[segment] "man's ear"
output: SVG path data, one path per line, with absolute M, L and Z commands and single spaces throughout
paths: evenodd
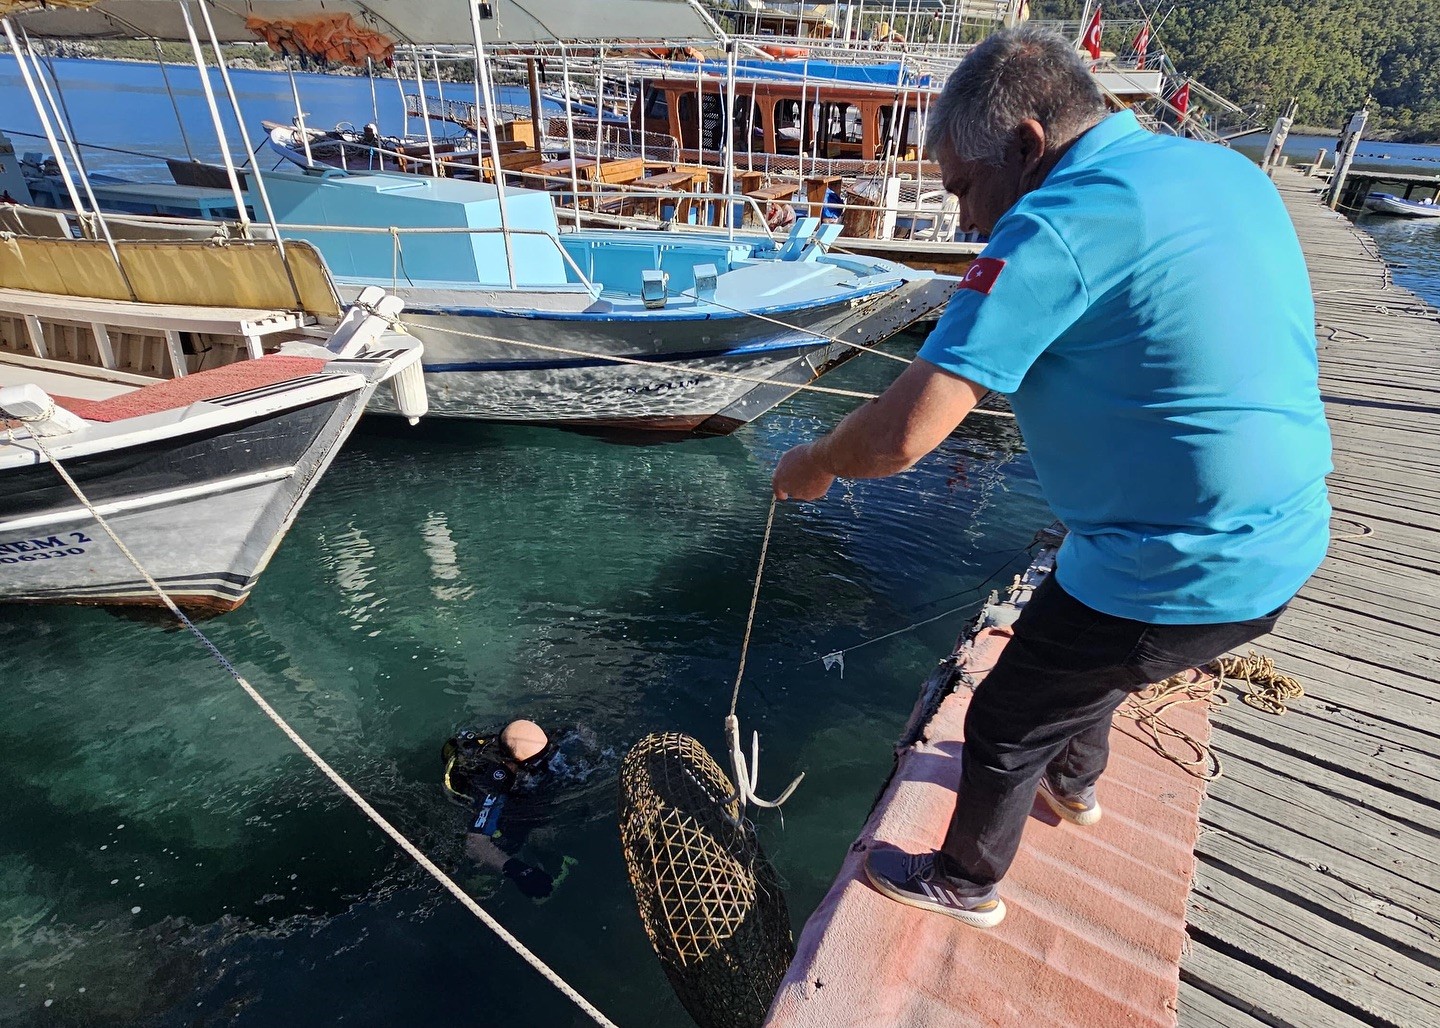
M 1043 127 L 1036 119 L 1026 119 L 1017 126 L 1014 133 L 1014 143 L 1023 174 L 1030 174 L 1037 170 L 1045 158 L 1048 148 L 1048 141 Z

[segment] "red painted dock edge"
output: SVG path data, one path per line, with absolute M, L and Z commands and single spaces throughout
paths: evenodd
M 867 850 L 879 843 L 916 852 L 935 849 L 943 838 L 959 777 L 964 715 L 971 692 L 961 687 L 944 700 L 917 744 L 902 751 L 895 776 L 842 865 L 836 882 L 804 927 L 793 962 L 767 1017 L 768 1028 L 843 1028 L 857 1026 L 1028 1028 L 1175 1025 L 1179 964 L 1185 942 L 1185 917 L 1204 785 L 1130 733 L 1134 723 L 1118 718 L 1112 736 L 1112 760 L 1098 791 L 1105 817 L 1090 829 L 1063 823 L 1037 801 L 1016 862 L 1001 887 L 1009 915 L 997 928 L 977 931 L 940 914 L 911 908 L 884 897 L 867 883 L 862 864 Z M 990 668 L 1010 634 L 1003 628 L 985 630 L 965 659 L 975 670 Z M 1169 708 L 1167 720 L 1204 742 L 1210 735 L 1204 704 Z

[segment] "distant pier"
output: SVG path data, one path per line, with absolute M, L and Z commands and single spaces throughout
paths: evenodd
M 1210 718 L 1209 743 L 1224 761 L 1225 775 L 1203 787 L 1116 727 L 1117 759 L 1101 786 L 1108 817 L 1091 830 L 1041 821 L 1031 825 L 1005 892 L 1012 913 L 1000 927 L 984 933 L 882 898 L 863 881 L 862 851 L 880 840 L 915 849 L 938 846 L 953 797 L 966 689 L 952 693 L 913 745 L 904 747 L 895 774 L 826 898 L 807 924 L 768 1023 L 775 1028 L 839 1028 L 851 1025 L 955 1026 L 1179 1024 L 1188 1028 L 1416 1026 L 1440 1023 L 1440 530 L 1440 314 L 1394 283 L 1372 240 L 1319 201 L 1323 181 L 1283 167 L 1274 176 L 1307 254 L 1315 296 L 1322 390 L 1335 440 L 1333 543 L 1325 563 L 1259 649 L 1302 683 L 1306 694 L 1279 717 L 1245 705 L 1234 690 Z M 1205 738 L 1205 718 L 1193 704 L 1183 708 L 1186 730 Z M 1193 887 L 1186 906 L 1183 888 L 1193 866 Z

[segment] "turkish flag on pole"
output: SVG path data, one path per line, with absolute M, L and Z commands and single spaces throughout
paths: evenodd
M 1144 70 L 1145 68 L 1148 45 L 1151 35 L 1150 21 L 1146 21 L 1132 44 L 1133 49 L 1137 56 L 1137 70 Z
M 1183 86 L 1172 95 L 1171 104 L 1183 120 L 1188 116 L 1188 110 L 1190 103 L 1190 85 L 1188 79 Z
M 1102 7 L 1097 5 L 1086 29 L 1082 41 L 1082 46 L 1090 55 L 1092 59 L 1098 60 L 1101 55 L 1102 23 Z

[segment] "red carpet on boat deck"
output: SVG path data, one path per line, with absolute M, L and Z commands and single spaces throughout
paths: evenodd
M 866 1026 L 1028 1028 L 1175 1025 L 1178 979 L 1203 784 L 1132 735 L 1133 722 L 1116 718 L 1110 766 L 1098 789 L 1104 819 L 1088 829 L 1061 822 L 1039 801 L 1031 814 L 1018 859 L 1000 887 L 1009 911 L 1005 922 L 991 930 L 972 929 L 946 916 L 906 906 L 883 896 L 869 884 L 862 868 L 866 850 L 889 843 L 911 852 L 934 850 L 942 842 L 958 785 L 963 722 L 971 692 L 963 687 L 945 699 L 919 745 L 903 753 L 896 776 L 847 857 L 833 887 L 804 927 L 796 956 L 766 1020 L 774 1028 Z M 1202 741 L 1209 739 L 1209 723 L 1203 703 L 1167 709 L 1167 720 Z M 988 669 L 1010 635 L 1007 629 L 986 629 L 971 666 Z
M 55 401 L 74 414 L 89 421 L 108 422 L 185 407 L 193 403 L 296 378 L 317 372 L 327 363 L 319 358 L 280 355 L 270 355 L 258 359 L 246 360 L 162 382 L 100 401 L 56 396 Z

